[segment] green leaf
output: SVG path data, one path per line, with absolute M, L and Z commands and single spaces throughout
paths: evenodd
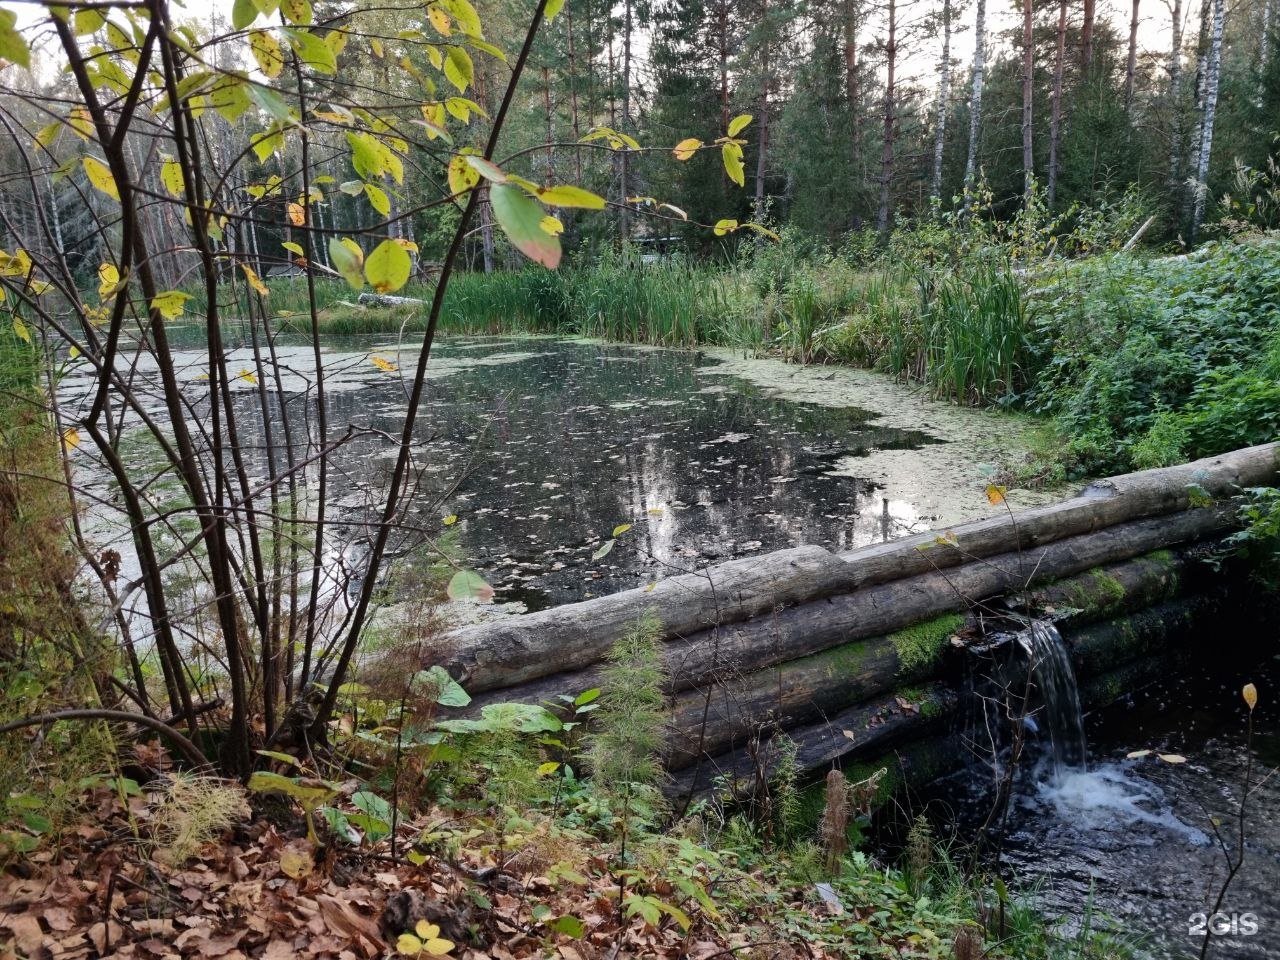
M 431 696 L 438 705 L 458 708 L 467 706 L 471 702 L 471 698 L 464 689 L 442 666 L 435 665 L 427 670 L 421 671 L 414 675 L 410 688 L 415 695 Z
M 25 39 L 16 28 L 17 17 L 15 12 L 8 9 L 0 8 L 0 57 L 26 69 L 30 69 L 30 52 Z
M 235 0 L 231 14 L 233 27 L 237 30 L 242 30 L 250 25 L 259 16 L 259 11 L 253 0 Z
M 354 242 L 348 244 L 337 238 L 331 238 L 328 245 L 330 260 L 334 267 L 347 281 L 352 288 L 359 290 L 365 285 L 362 270 L 362 256 L 357 252 L 359 248 L 353 250 Z
M 474 66 L 470 56 L 463 48 L 456 46 L 448 46 L 444 66 L 445 76 L 462 94 L 474 80 Z
M 291 46 L 304 64 L 319 72 L 330 75 L 336 73 L 337 67 L 336 58 L 332 50 L 321 37 L 306 30 L 285 28 L 285 31 Z
M 277 751 L 261 749 L 256 751 L 259 755 L 280 761 L 288 764 L 294 767 L 300 767 L 299 761 L 289 754 Z
M 472 599 L 487 601 L 493 599 L 494 589 L 478 573 L 468 570 L 463 570 L 456 573 L 451 579 L 446 589 L 447 596 L 453 600 Z
M 753 118 L 751 114 L 743 114 L 735 117 L 731 120 L 728 126 L 727 133 L 729 137 L 735 137 L 750 124 Z
M 283 242 L 281 245 L 284 249 L 297 255 L 304 257 L 305 253 L 304 249 L 298 244 L 294 242 Z
M 573 704 L 576 707 L 581 707 L 590 704 L 600 697 L 602 690 L 599 688 L 592 688 L 581 693 L 574 699 Z
M 617 538 L 631 529 L 633 524 L 627 523 L 625 524 L 621 524 L 615 527 L 612 532 L 612 537 Z
M 380 214 L 384 216 L 389 216 L 391 209 L 390 201 L 386 193 L 380 188 L 373 184 L 363 184 L 364 191 L 372 207 Z
M 586 932 L 586 924 L 578 918 L 571 915 L 564 915 L 547 924 L 547 927 L 557 933 L 579 940 Z
M 391 293 L 403 287 L 408 280 L 412 269 L 412 263 L 408 251 L 397 241 L 389 239 L 379 244 L 367 258 L 364 265 L 365 276 L 376 292 L 380 294 Z
M 617 541 L 613 539 L 609 539 L 602 544 L 592 555 L 591 560 L 597 560 L 601 559 L 609 554 Z
M 562 251 L 559 239 L 542 230 L 543 208 L 520 189 L 510 184 L 496 184 L 490 188 L 490 199 L 495 218 L 501 228 L 515 247 L 528 258 L 550 269 L 554 269 L 559 265 Z
M 565 0 L 548 0 L 544 10 L 544 16 L 548 22 L 553 21 L 563 8 Z

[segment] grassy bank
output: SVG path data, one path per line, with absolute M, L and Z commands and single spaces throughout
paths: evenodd
M 767 352 L 801 363 L 848 363 L 924 384 L 934 396 L 965 404 L 995 404 L 1043 416 L 1050 430 L 1045 453 L 1020 476 L 1056 479 L 1164 465 L 1275 438 L 1280 429 L 1280 239 L 1273 235 L 1217 242 L 1181 258 L 1110 250 L 1076 259 L 1051 256 L 1052 240 L 1033 256 L 1007 238 L 978 242 L 957 227 L 926 242 L 917 232 L 879 253 L 813 250 L 789 238 L 726 267 L 671 261 L 645 265 L 621 256 L 589 267 L 459 275 L 450 284 L 442 316 L 443 331 L 468 334 L 553 333 L 668 346 L 727 345 Z M 321 332 L 340 335 L 421 331 L 426 321 L 422 307 L 373 308 L 355 305 L 345 284 L 325 281 L 319 286 Z M 305 286 L 275 282 L 269 302 L 287 328 L 304 329 Z M 417 287 L 405 295 L 429 298 L 430 288 Z

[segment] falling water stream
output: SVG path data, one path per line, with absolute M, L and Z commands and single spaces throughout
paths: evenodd
M 1037 715 L 1043 721 L 1044 733 L 1049 741 L 1053 779 L 1059 780 L 1073 772 L 1085 772 L 1087 768 L 1087 749 L 1082 708 L 1070 653 L 1057 628 L 1048 620 L 1036 620 L 1017 635 L 1017 641 L 1026 653 L 1044 707 Z M 1033 718 L 1028 724 L 1033 730 L 1040 725 Z

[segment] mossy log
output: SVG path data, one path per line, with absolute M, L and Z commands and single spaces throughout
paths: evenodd
M 1222 607 L 1220 594 L 1199 594 L 1178 598 L 1107 621 L 1064 630 L 1081 683 L 1081 700 L 1087 707 L 1101 707 L 1168 672 L 1182 657 L 1178 644 L 1194 635 Z M 884 750 L 887 739 L 901 743 L 952 727 L 960 695 L 942 683 L 932 683 L 917 692 L 898 686 L 892 693 L 834 710 L 820 718 L 789 725 L 775 716 L 771 722 L 797 745 L 797 766 L 803 775 L 815 774 L 835 763 L 861 763 Z M 763 762 L 765 778 L 773 774 L 777 752 L 749 742 L 758 736 L 761 724 L 740 727 L 735 745 L 719 753 L 714 751 L 674 769 L 669 788 L 674 795 L 699 794 L 715 788 L 718 775 L 729 774 L 728 782 L 742 788 L 746 778 L 759 776 L 757 766 Z M 687 743 L 692 732 L 681 733 Z M 723 740 L 724 730 L 713 730 Z
M 474 693 L 525 683 L 560 672 L 582 670 L 600 661 L 615 642 L 648 610 L 656 614 L 673 649 L 673 675 L 688 676 L 690 685 L 707 681 L 742 654 L 770 647 L 759 640 L 786 617 L 795 622 L 779 629 L 784 637 L 810 633 L 808 619 L 829 613 L 821 608 L 841 595 L 853 593 L 864 608 L 891 598 L 926 608 L 906 619 L 926 619 L 951 609 L 943 594 L 988 595 L 1023 586 L 1029 572 L 1037 579 L 1050 579 L 1209 533 L 1230 521 L 1211 507 L 1212 523 L 1197 506 L 1234 495 L 1242 488 L 1276 482 L 1278 444 L 1266 444 L 1176 467 L 1123 475 L 1094 483 L 1081 495 L 1064 502 L 950 527 L 944 536 L 928 533 L 837 555 L 818 547 L 803 547 L 728 562 L 661 581 L 654 587 L 630 591 L 458 630 L 446 638 L 447 669 Z M 837 628 L 789 653 L 783 645 L 772 645 L 782 656 L 799 656 L 852 638 Z M 901 623 L 861 627 L 863 637 L 899 628 Z M 1073 560 L 1073 551 L 1099 545 L 1088 560 Z M 750 621 L 726 642 L 725 626 Z M 1135 540 L 1126 553 L 1125 537 Z
M 748 621 L 696 632 L 665 644 L 662 652 L 672 694 L 714 684 L 721 684 L 750 673 L 875 638 L 899 634 L 900 641 L 919 625 L 966 610 L 978 601 L 1048 583 L 1165 548 L 1218 535 L 1234 523 L 1234 512 L 1221 505 L 1125 524 L 1018 553 L 1002 555 L 951 570 L 942 570 L 781 609 Z M 1131 589 L 1142 579 L 1159 581 L 1145 589 L 1158 592 L 1176 571 L 1161 559 L 1152 558 L 1140 567 L 1120 570 L 1125 581 L 1092 575 L 1059 591 L 1062 605 L 1104 606 L 1112 589 Z M 576 693 L 601 685 L 602 673 L 595 667 L 549 675 L 524 684 L 513 684 L 476 696 L 475 705 L 504 700 L 539 702 L 561 693 Z M 549 636 L 566 636 L 548 625 Z M 547 660 L 560 656 L 547 652 Z

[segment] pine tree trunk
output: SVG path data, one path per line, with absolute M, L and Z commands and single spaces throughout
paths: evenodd
M 1055 204 L 1057 183 L 1059 170 L 1062 120 L 1062 109 L 1066 29 L 1068 4 L 1066 0 L 1060 0 L 1057 30 L 1050 126 L 1050 148 L 1047 178 L 1047 201 L 1051 208 Z
M 894 168 L 895 106 L 896 93 L 895 80 L 897 45 L 896 41 L 897 21 L 897 0 L 888 0 L 888 34 L 886 46 L 886 84 L 884 97 L 883 138 L 880 178 L 880 193 L 877 220 L 877 229 L 882 235 L 888 232 L 891 219 L 891 187 Z
M 623 51 L 622 129 L 629 132 L 630 125 L 633 9 L 632 0 L 624 0 Z M 620 187 L 622 210 L 620 221 L 622 239 L 624 243 L 630 239 L 630 212 L 627 200 L 630 188 L 629 181 L 629 152 L 625 144 L 620 151 Z
M 1170 85 L 1169 92 L 1171 127 L 1169 161 L 1169 184 L 1172 197 L 1176 196 L 1181 187 L 1182 173 L 1181 163 L 1183 144 L 1182 101 L 1181 91 L 1182 71 L 1182 32 L 1183 24 L 1182 0 L 1173 0 L 1172 15 L 1172 35 L 1169 64 Z
M 543 71 L 545 126 L 546 159 L 545 176 L 545 184 L 550 187 L 554 182 L 554 141 L 555 143 L 550 71 L 545 65 Z
M 972 192 L 976 181 L 978 148 L 981 128 L 981 114 L 985 59 L 986 0 L 978 0 L 976 11 L 975 34 L 975 49 L 972 70 L 970 104 L 970 126 L 964 185 L 966 211 L 970 208 Z
M 1096 14 L 1096 0 L 1084 0 L 1083 20 L 1081 34 L 1081 59 L 1083 79 L 1087 83 L 1092 65 L 1094 49 L 1094 33 Z
M 1024 184 L 1024 198 L 1029 201 L 1031 197 L 1034 181 L 1033 146 L 1033 83 L 1034 59 L 1033 36 L 1033 7 L 1032 0 L 1023 0 L 1023 85 L 1022 130 Z
M 943 161 L 945 144 L 946 124 L 950 91 L 951 53 L 950 54 L 952 9 L 951 0 L 944 0 L 942 13 L 943 27 L 943 44 L 940 68 L 939 98 L 935 126 L 933 169 L 931 184 L 931 196 L 937 198 L 941 197 Z
M 855 181 L 860 181 L 862 176 L 861 123 L 861 109 L 858 76 L 857 41 L 857 30 L 858 0 L 843 0 L 843 16 L 845 76 L 845 91 L 851 120 L 850 141 L 852 172 Z
M 1126 66 L 1125 95 L 1125 101 L 1126 113 L 1132 115 L 1135 87 L 1135 81 L 1137 58 L 1137 38 L 1139 22 L 1139 10 L 1140 0 L 1132 0 L 1132 9 L 1128 45 L 1128 54 Z
M 770 45 L 768 35 L 768 9 L 766 0 L 761 9 L 762 38 L 761 60 L 762 82 L 759 110 L 760 118 L 758 130 L 757 160 L 755 181 L 754 218 L 758 222 L 763 220 L 765 215 L 765 193 L 767 166 L 767 156 L 770 127 L 769 115 L 770 107 L 769 97 L 771 77 Z
M 571 6 L 567 3 L 565 8 L 567 32 L 568 76 L 570 95 L 570 115 L 572 133 L 575 144 L 579 142 L 581 137 L 577 83 L 577 70 L 575 50 L 574 25 Z M 580 184 L 582 180 L 582 147 L 575 147 L 575 182 Z
M 1206 80 L 1205 106 L 1202 125 L 1201 142 L 1198 153 L 1194 206 L 1191 228 L 1191 237 L 1193 242 L 1203 220 L 1207 191 L 1207 180 L 1212 151 L 1212 144 L 1221 69 L 1221 59 L 1225 14 L 1225 0 L 1213 0 L 1213 26 Z

